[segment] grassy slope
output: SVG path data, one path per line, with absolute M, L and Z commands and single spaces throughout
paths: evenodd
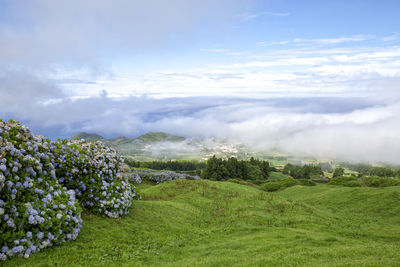
M 70 139 L 77 139 L 94 140 L 100 140 L 104 139 L 103 137 L 97 134 L 91 133 L 89 133 L 81 132 L 77 134 Z
M 184 141 L 185 139 L 184 137 L 176 136 L 161 132 L 149 132 L 147 133 L 142 135 L 136 138 L 145 142 L 162 142 L 166 141 L 173 142 Z
M 272 180 L 281 180 L 286 178 L 290 176 L 284 174 L 280 172 L 270 172 L 270 174 L 269 179 Z
M 42 266 L 64 265 L 133 266 L 249 266 L 282 265 L 331 266 L 342 265 L 393 266 L 400 263 L 400 187 L 380 189 L 366 188 L 349 188 L 324 185 L 313 187 L 296 186 L 277 193 L 267 193 L 252 187 L 227 182 L 189 181 L 178 180 L 155 186 L 147 184 L 140 188 L 145 201 L 136 201 L 129 216 L 119 219 L 111 219 L 89 215 L 84 215 L 84 226 L 78 240 L 37 253 L 27 260 L 19 258 L 10 261 L 5 265 L 16 266 Z

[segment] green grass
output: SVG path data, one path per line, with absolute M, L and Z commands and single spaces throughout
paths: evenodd
M 185 139 L 184 137 L 176 136 L 161 132 L 149 132 L 147 133 L 142 135 L 136 138 L 145 142 L 160 142 L 164 141 L 175 142 L 184 141 Z
M 117 219 L 111 219 L 85 214 L 83 230 L 76 241 L 47 249 L 26 259 L 18 258 L 6 262 L 6 266 L 265 266 L 400 266 L 400 187 L 378 188 L 350 188 L 328 185 L 320 185 L 311 187 L 296 186 L 274 193 L 265 192 L 250 186 L 226 182 L 196 181 L 176 180 L 155 186 L 145 184 L 137 187 L 144 199 L 134 203 L 130 215 Z
M 272 166 L 283 166 L 290 162 L 290 160 L 288 159 L 279 160 L 272 158 L 265 158 L 265 160 L 267 160 L 270 164 Z M 261 156 L 260 158 L 262 158 Z
M 270 172 L 269 177 L 268 179 L 271 180 L 281 180 L 289 177 L 289 176 L 284 174 L 280 172 Z

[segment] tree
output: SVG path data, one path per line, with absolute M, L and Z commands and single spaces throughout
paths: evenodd
M 342 168 L 335 168 L 333 175 L 333 178 L 343 176 L 344 174 L 344 169 Z
M 261 170 L 263 178 L 266 179 L 270 178 L 269 177 L 270 170 L 270 166 L 268 161 L 261 161 L 259 166 Z
M 229 174 L 227 169 L 225 165 L 226 162 L 221 159 L 216 158 L 215 154 L 214 156 L 207 161 L 207 164 L 205 169 L 203 173 L 203 178 L 207 179 L 216 180 L 225 180 L 229 178 Z
M 248 177 L 246 177 L 247 179 L 252 180 L 261 180 L 263 177 L 262 172 L 258 166 L 257 165 L 249 164 L 248 167 Z
M 322 162 L 317 165 L 322 169 L 320 170 L 331 173 L 333 170 L 333 169 L 330 163 L 326 162 Z
M 400 178 L 400 168 L 399 168 L 395 170 L 395 176 Z
M 213 157 L 207 160 L 206 168 L 204 170 L 202 176 L 203 174 L 203 178 L 208 179 L 212 179 L 216 176 L 212 177 L 214 176 L 212 175 L 217 173 L 218 164 L 217 163 L 217 159 L 214 154 L 214 156 Z
M 216 158 L 215 154 L 214 156 L 207 161 L 206 166 L 203 172 L 203 178 L 207 179 L 218 180 L 236 179 L 251 180 L 268 179 L 270 170 L 269 163 L 266 161 L 262 161 L 257 159 L 251 158 L 249 161 L 241 160 L 240 161 L 233 157 L 229 158 L 228 160 Z
M 290 163 L 287 163 L 284 167 L 282 173 L 285 174 L 290 174 L 290 171 L 293 169 L 294 165 Z
M 228 167 L 226 167 L 229 174 L 229 178 L 236 179 L 242 179 L 242 178 L 239 172 L 239 164 L 237 159 L 233 157 L 229 158 L 226 165 Z
M 310 165 L 299 166 L 288 163 L 289 164 L 286 164 L 283 170 L 283 173 L 291 176 L 296 179 L 309 179 L 312 177 L 323 175 L 323 173 L 320 166 Z

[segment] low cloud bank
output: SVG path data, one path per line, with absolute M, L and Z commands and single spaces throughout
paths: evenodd
M 319 97 L 281 97 L 257 99 L 243 98 L 203 97 L 171 98 L 156 99 L 149 97 L 132 97 L 121 99 L 112 99 L 103 94 L 96 97 L 72 100 L 53 90 L 31 91 L 32 95 L 28 96 L 22 91 L 19 98 L 7 91 L 1 83 L 0 92 L 3 97 L 0 108 L 0 117 L 21 120 L 36 132 L 44 134 L 52 138 L 69 137 L 80 131 L 95 132 L 111 138 L 120 135 L 135 136 L 150 131 L 160 131 L 188 137 L 207 137 L 228 138 L 234 141 L 238 141 L 266 151 L 276 150 L 297 155 L 357 161 L 399 163 L 400 153 L 400 102 L 373 101 L 369 98 Z M 29 84 L 39 83 L 43 89 L 49 86 L 42 82 L 29 80 Z M 4 100 L 14 96 L 11 103 Z M 22 79 L 19 83 L 24 84 Z
M 232 20 L 239 11 L 250 10 L 255 1 L 209 1 L 154 0 L 148 1 L 107 1 L 103 0 L 65 1 L 38 0 L 28 2 L 6 0 L 4 8 L 0 10 L 1 25 L 0 30 L 0 118 L 20 120 L 34 131 L 52 138 L 68 138 L 80 131 L 95 132 L 107 137 L 136 136 L 149 131 L 161 131 L 188 137 L 206 137 L 229 138 L 267 151 L 277 149 L 287 153 L 316 156 L 323 158 L 338 158 L 356 161 L 381 161 L 397 163 L 400 156 L 400 117 L 399 68 L 400 52 L 396 38 L 384 41 L 376 37 L 355 36 L 332 39 L 295 39 L 291 42 L 309 44 L 300 49 L 296 46 L 288 49 L 265 51 L 253 54 L 226 49 L 206 49 L 202 52 L 222 54 L 237 61 L 216 64 L 210 60 L 210 66 L 195 65 L 187 71 L 186 66 L 170 70 L 153 70 L 143 77 L 116 77 L 116 83 L 109 77 L 112 63 L 126 57 L 131 59 L 158 46 L 157 52 L 175 43 L 169 43 L 180 35 L 189 38 L 199 32 L 201 23 L 208 20 L 212 26 L 226 32 L 225 22 Z M 93 96 L 98 89 L 106 89 L 112 94 L 125 97 L 118 99 L 108 97 L 106 93 Z M 331 47 L 332 43 L 351 42 L 359 42 L 360 46 Z M 372 38 L 381 44 L 376 47 L 367 41 Z M 132 96 L 147 93 L 160 98 L 144 96 L 138 97 Z M 142 62 L 134 62 L 133 67 L 141 69 Z M 190 97 L 165 97 L 172 95 L 189 95 Z M 250 94 L 259 98 L 241 97 Z M 269 93 L 279 97 L 265 97 Z M 202 97 L 198 95 L 214 95 L 214 97 Z

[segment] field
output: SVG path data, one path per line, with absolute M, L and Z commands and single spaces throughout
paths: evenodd
M 76 241 L 47 249 L 40 253 L 32 255 L 30 259 L 16 258 L 6 262 L 4 266 L 197 266 L 333 266 L 399 266 L 400 259 L 400 186 L 380 189 L 370 188 L 350 188 L 326 185 L 320 185 L 312 187 L 295 186 L 276 193 L 268 193 L 250 186 L 226 182 L 196 181 L 176 180 L 155 186 L 147 183 L 138 187 L 143 199 L 135 202 L 128 216 L 117 219 L 111 219 L 85 213 L 82 232 Z

